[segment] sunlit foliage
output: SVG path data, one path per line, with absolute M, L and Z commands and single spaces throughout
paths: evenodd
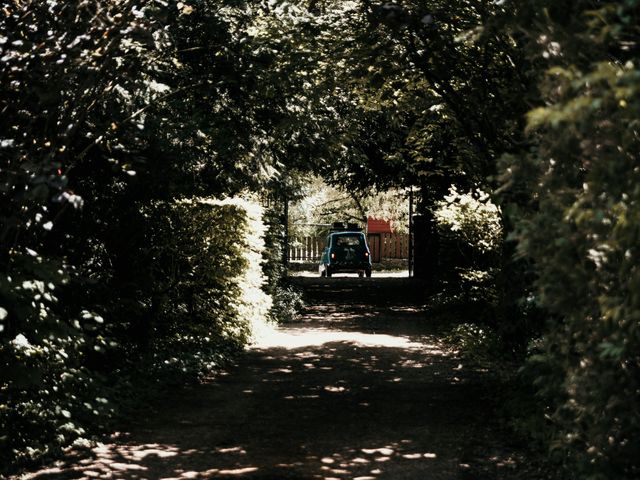
M 408 192 L 397 189 L 380 192 L 376 192 L 373 188 L 368 191 L 349 191 L 328 185 L 320 177 L 314 177 L 301 185 L 301 198 L 292 203 L 290 207 L 289 218 L 292 233 L 301 236 L 317 235 L 321 232 L 326 233 L 328 226 L 337 221 L 355 223 L 364 228 L 368 217 L 391 220 L 394 230 L 404 232 L 408 229 Z
M 496 251 L 501 247 L 502 237 L 501 213 L 499 207 L 494 204 L 486 193 L 480 190 L 469 193 L 460 193 L 455 186 L 450 189 L 449 193 L 443 200 L 436 203 L 435 218 L 441 228 L 458 237 L 462 241 L 482 252 Z
M 179 2 L 89 0 L 85 2 L 10 1 L 0 9 L 0 132 L 0 423 L 0 455 L 3 467 L 40 458 L 106 427 L 115 412 L 129 405 L 138 393 L 159 380 L 179 381 L 217 366 L 249 339 L 251 322 L 264 315 L 270 304 L 261 294 L 255 222 L 247 226 L 242 208 L 209 206 L 190 199 L 228 196 L 260 186 L 269 175 L 270 157 L 256 154 L 278 104 L 263 105 L 256 80 L 269 69 L 249 42 L 245 26 L 252 13 L 243 2 L 200 2 L 194 6 Z M 132 381 L 140 371 L 143 381 Z
M 295 291 L 280 290 L 284 207 L 311 171 L 349 194 L 355 217 L 368 211 L 364 201 L 374 186 L 377 191 L 416 186 L 430 239 L 432 270 L 451 286 L 482 294 L 478 287 L 497 266 L 500 279 L 494 293 L 495 320 L 521 344 L 540 331 L 528 312 L 542 312 L 548 318 L 546 333 L 532 343 L 529 378 L 536 378 L 541 404 L 539 412 L 555 452 L 578 478 L 637 478 L 640 457 L 638 407 L 640 278 L 638 273 L 639 144 L 638 0 L 358 1 L 9 1 L 0 10 L 0 455 L 3 461 L 25 462 L 86 437 L 104 426 L 117 406 L 112 400 L 140 366 L 158 378 L 206 371 L 246 342 L 252 323 L 265 316 L 271 300 L 263 292 L 262 270 L 270 282 L 263 290 L 277 299 L 271 315 L 289 315 Z M 265 189 L 274 201 L 266 213 L 266 230 L 259 228 L 254 208 L 212 200 Z M 464 258 L 443 261 L 448 238 Z M 260 253 L 258 237 L 264 231 L 268 250 Z M 465 330 L 464 337 L 482 336 L 476 326 Z

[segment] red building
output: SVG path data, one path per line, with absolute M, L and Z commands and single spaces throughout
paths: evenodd
M 367 223 L 367 234 L 382 234 L 386 233 L 390 234 L 393 233 L 393 229 L 391 225 L 391 220 L 376 219 L 368 216 Z

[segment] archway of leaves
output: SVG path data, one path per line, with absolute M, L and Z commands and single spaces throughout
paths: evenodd
M 224 250 L 224 239 L 242 236 L 250 216 L 229 205 L 212 210 L 198 199 L 222 198 L 249 192 L 275 200 L 269 210 L 265 276 L 280 277 L 281 200 L 295 197 L 301 179 L 311 172 L 352 191 L 412 187 L 420 191 L 426 252 L 438 252 L 432 215 L 453 184 L 461 191 L 488 190 L 502 205 L 504 230 L 517 242 L 503 244 L 501 254 L 487 260 L 499 273 L 489 315 L 507 344 L 520 347 L 539 334 L 531 375 L 538 379 L 540 402 L 531 407 L 539 421 L 530 433 L 543 440 L 558 439 L 560 461 L 579 466 L 577 476 L 633 478 L 638 474 L 638 348 L 637 242 L 638 206 L 638 0 L 560 2 L 542 1 L 330 1 L 129 1 L 40 2 L 27 0 L 8 3 L 0 15 L 0 199 L 0 258 L 1 418 L 0 455 L 14 465 L 49 453 L 107 422 L 117 397 L 135 369 L 170 361 L 175 339 L 210 330 L 212 341 L 178 362 L 181 367 L 212 363 L 247 340 L 234 302 L 241 287 L 231 272 L 245 268 L 250 239 Z M 196 239 L 217 250 L 210 265 L 199 268 Z M 425 271 L 438 271 L 438 259 L 427 254 L 423 259 Z M 460 280 L 434 277 L 432 286 Z

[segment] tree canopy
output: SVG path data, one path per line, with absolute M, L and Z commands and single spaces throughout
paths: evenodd
M 299 195 L 302 183 L 313 174 L 361 199 L 368 192 L 415 187 L 420 193 L 420 213 L 429 218 L 443 218 L 478 245 L 491 229 L 491 267 L 503 273 L 494 315 L 506 334 L 511 327 L 528 359 L 525 371 L 535 382 L 542 430 L 527 433 L 543 439 L 578 478 L 634 478 L 638 476 L 638 311 L 638 130 L 640 77 L 638 0 L 456 0 L 450 1 L 286 0 L 87 0 L 80 2 L 11 0 L 0 10 L 0 347 L 0 418 L 4 431 L 30 424 L 23 437 L 0 435 L 3 461 L 23 462 L 70 443 L 103 422 L 114 408 L 108 379 L 150 362 L 161 366 L 172 342 L 211 334 L 211 343 L 190 342 L 193 364 L 201 364 L 248 341 L 241 313 L 243 293 L 234 271 L 254 272 L 260 249 L 247 225 L 259 225 L 254 207 L 222 201 L 233 196 L 277 199 L 262 216 L 266 223 L 263 273 L 274 280 L 262 290 L 277 297 L 283 270 L 275 266 L 283 241 L 282 205 Z M 217 244 L 223 253 L 196 263 L 193 245 L 205 252 Z M 222 249 L 223 237 L 243 237 L 236 248 Z M 45 428 L 34 427 L 40 411 L 47 420 Z M 84 387 L 92 398 L 74 397 Z M 266 316 L 262 309 L 245 315 Z

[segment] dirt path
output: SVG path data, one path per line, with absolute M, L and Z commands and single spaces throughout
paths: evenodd
M 214 382 L 176 392 L 130 432 L 93 451 L 95 457 L 25 477 L 34 478 L 201 479 L 366 479 L 421 480 L 537 478 L 523 475 L 524 457 L 507 445 L 493 419 L 492 404 L 483 373 L 466 366 L 442 349 L 418 306 L 421 288 L 405 278 L 375 278 L 369 279 L 345 278 L 318 279 L 304 278 L 296 280 L 305 288 L 308 306 L 301 321 L 262 339 L 238 364 Z

